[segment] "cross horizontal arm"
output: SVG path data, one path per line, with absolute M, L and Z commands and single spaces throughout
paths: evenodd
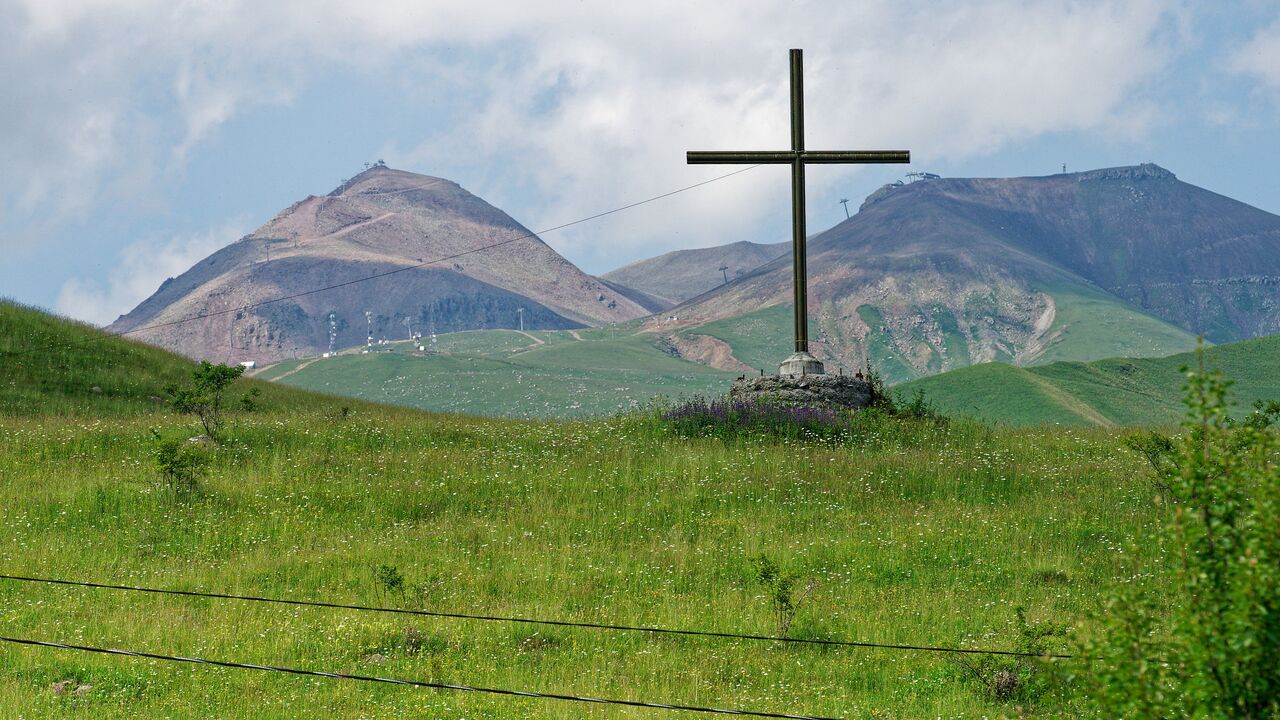
M 832 164 L 843 163 L 866 164 L 895 163 L 910 163 L 910 151 L 805 151 L 801 153 L 801 160 L 807 164 Z
M 688 151 L 687 156 L 687 164 L 791 164 L 798 158 L 806 164 L 829 164 L 846 163 L 857 164 L 910 163 L 910 151 L 802 151 L 798 152 L 792 151 Z

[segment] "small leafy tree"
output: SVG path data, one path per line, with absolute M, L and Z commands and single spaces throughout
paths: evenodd
M 193 385 L 188 388 L 170 384 L 166 389 L 171 406 L 178 412 L 197 415 L 207 436 L 216 440 L 224 420 L 224 394 L 231 383 L 243 374 L 244 367 L 210 363 L 203 360 L 193 373 Z
M 198 444 L 174 438 L 163 437 L 157 432 L 152 430 L 155 439 L 154 460 L 166 489 L 176 500 L 192 496 L 198 490 L 199 482 L 206 470 L 209 460 L 208 453 Z
M 1171 562 L 1171 595 L 1162 598 L 1134 589 L 1111 599 L 1102 636 L 1084 649 L 1091 660 L 1086 677 L 1092 685 L 1092 700 L 1099 716 L 1115 718 L 1280 718 L 1280 439 L 1276 429 L 1280 406 L 1261 403 L 1243 422 L 1231 419 L 1227 397 L 1229 384 L 1219 372 L 1205 372 L 1202 356 L 1197 370 L 1187 373 L 1187 415 L 1180 437 L 1140 441 L 1167 494 L 1169 511 L 1161 538 Z
M 374 572 L 375 586 L 380 597 L 392 594 L 398 594 L 403 602 L 406 589 L 405 577 L 396 566 L 383 564 L 377 567 Z
M 261 393 L 260 388 L 252 388 L 240 398 L 240 407 L 245 412 L 253 412 L 259 409 L 259 400 Z
M 772 608 L 779 637 L 786 637 L 801 605 L 817 586 L 817 580 L 812 580 L 797 592 L 797 583 L 800 579 L 799 575 L 792 573 L 784 573 L 779 566 L 762 553 L 753 560 L 757 581 L 766 589 L 766 596 Z

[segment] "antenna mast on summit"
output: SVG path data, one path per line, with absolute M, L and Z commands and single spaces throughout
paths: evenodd
M 847 205 L 849 201 L 847 198 L 844 198 L 839 201 L 843 206 L 846 213 L 846 218 L 848 219 L 851 217 L 849 213 Z

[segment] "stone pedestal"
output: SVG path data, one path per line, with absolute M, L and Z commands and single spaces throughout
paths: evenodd
M 764 402 L 795 406 L 806 405 L 860 409 L 869 406 L 872 396 L 870 384 L 864 378 L 829 374 L 798 376 L 767 376 L 746 378 L 733 382 L 728 397 L 731 402 Z
M 820 376 L 825 374 L 823 363 L 807 352 L 797 352 L 788 357 L 779 367 L 779 376 L 796 378 L 814 375 Z

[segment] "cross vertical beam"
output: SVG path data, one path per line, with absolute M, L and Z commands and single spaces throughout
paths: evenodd
M 794 157 L 792 163 L 793 249 L 794 340 L 796 353 L 808 353 L 807 318 L 807 242 L 805 187 L 804 140 L 803 117 L 804 111 L 802 53 L 801 49 L 790 49 L 791 140 Z
M 796 360 L 802 369 L 809 368 L 809 372 L 819 374 L 823 372 L 821 363 L 808 354 L 807 313 L 807 240 L 805 198 L 805 168 L 807 164 L 860 163 L 910 163 L 909 151 L 806 151 L 804 145 L 804 107 L 802 49 L 791 49 L 790 57 L 791 151 L 688 151 L 687 159 L 688 164 L 789 164 L 792 168 L 794 323 L 795 353 L 783 367 Z

